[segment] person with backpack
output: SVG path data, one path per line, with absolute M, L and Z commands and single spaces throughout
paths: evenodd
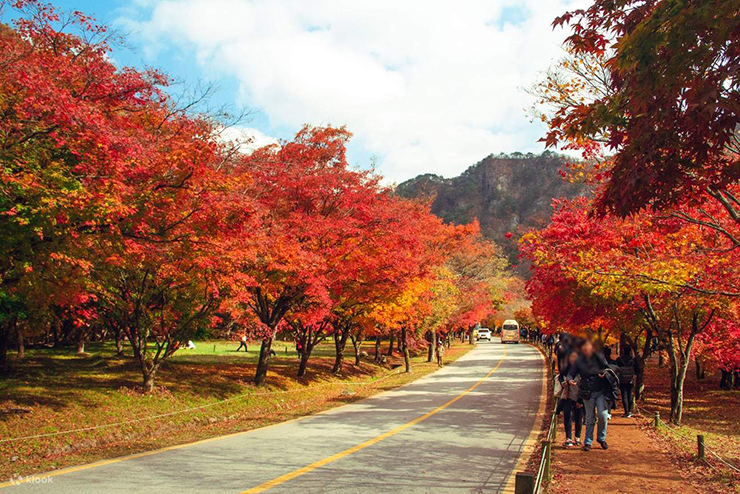
M 567 380 L 569 385 L 579 384 L 579 397 L 584 406 L 586 427 L 583 450 L 590 451 L 592 447 L 595 426 L 598 418 L 597 441 L 603 449 L 609 449 L 606 441 L 607 429 L 607 423 L 609 415 L 609 405 L 604 388 L 605 384 L 605 372 L 610 369 L 603 356 L 596 353 L 592 343 L 586 340 L 581 347 L 581 355 L 576 361 L 572 368 L 568 370 Z M 580 377 L 580 382 L 575 380 Z
M 620 391 L 622 403 L 624 411 L 624 417 L 628 418 L 632 417 L 633 403 L 633 391 L 638 369 L 638 363 L 633 353 L 632 348 L 628 346 L 623 346 L 622 355 L 617 359 L 616 364 L 619 368 L 620 380 Z
M 571 351 L 566 358 L 566 362 L 559 376 L 563 389 L 560 398 L 559 404 L 562 408 L 563 414 L 563 420 L 566 438 L 564 445 L 565 447 L 580 446 L 581 442 L 581 435 L 583 423 L 583 404 L 579 398 L 579 388 L 580 376 L 576 376 L 574 380 L 570 381 L 567 380 L 567 375 L 574 367 L 580 355 L 575 351 Z M 573 437 L 573 423 L 575 423 L 575 440 Z

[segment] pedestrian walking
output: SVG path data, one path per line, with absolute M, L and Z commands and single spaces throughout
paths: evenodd
M 437 360 L 438 366 L 441 367 L 443 366 L 443 358 L 445 349 L 444 340 L 443 338 L 439 337 L 437 337 L 437 350 L 436 348 Z
M 576 377 L 580 377 L 579 388 L 579 396 L 584 405 L 586 430 L 583 449 L 588 452 L 592 447 L 594 436 L 594 429 L 598 420 L 597 434 L 596 439 L 603 449 L 607 449 L 608 445 L 606 441 L 607 431 L 607 423 L 609 415 L 609 406 L 604 391 L 604 372 L 608 366 L 603 356 L 596 353 L 591 342 L 586 340 L 581 347 L 581 355 L 577 360 L 572 370 L 568 372 L 568 383 L 575 382 Z
M 245 335 L 243 335 L 240 340 L 240 344 L 236 351 L 239 352 L 240 349 L 244 348 L 245 353 L 249 352 L 248 351 L 247 344 L 247 336 Z
M 628 418 L 632 416 L 633 402 L 633 391 L 638 369 L 638 364 L 631 347 L 625 345 L 622 350 L 622 355 L 617 359 L 616 364 L 619 368 L 620 380 L 620 391 L 621 399 L 624 411 L 624 417 Z
M 563 412 L 563 420 L 566 438 L 564 447 L 581 446 L 581 435 L 583 423 L 583 404 L 579 397 L 579 390 L 580 376 L 576 376 L 575 379 L 569 380 L 567 378 L 569 372 L 574 372 L 576 363 L 579 357 L 578 352 L 572 351 L 567 355 L 566 363 L 560 374 L 561 383 L 563 386 L 563 390 L 560 399 Z M 572 429 L 575 423 L 575 431 Z M 572 433 L 575 432 L 575 439 Z

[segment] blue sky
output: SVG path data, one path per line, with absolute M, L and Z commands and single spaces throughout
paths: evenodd
M 563 54 L 560 45 L 565 33 L 551 30 L 552 18 L 584 2 L 580 0 L 471 0 L 463 2 L 408 0 L 161 0 L 57 0 L 52 3 L 65 10 L 82 10 L 125 34 L 128 48 L 116 48 L 112 55 L 118 65 L 153 66 L 188 84 L 211 81 L 219 87 L 211 102 L 255 111 L 243 129 L 260 143 L 275 138 L 289 138 L 303 124 L 347 125 L 355 136 L 350 145 L 349 158 L 353 165 L 367 168 L 372 160 L 388 181 L 401 181 L 426 172 L 453 177 L 489 154 L 501 152 L 539 152 L 544 148 L 537 142 L 544 132 L 542 124 L 532 122 L 526 111 L 533 102 L 523 89 L 532 84 L 543 70 Z

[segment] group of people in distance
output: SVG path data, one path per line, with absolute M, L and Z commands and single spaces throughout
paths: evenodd
M 639 360 L 635 358 L 633 349 L 625 345 L 621 346 L 619 358 L 613 360 L 611 348 L 598 345 L 587 339 L 575 337 L 567 333 L 560 333 L 554 337 L 553 358 L 557 366 L 557 373 L 554 384 L 555 394 L 558 398 L 558 412 L 562 411 L 565 434 L 565 447 L 581 446 L 581 435 L 585 421 L 585 434 L 582 445 L 585 452 L 591 450 L 594 439 L 594 429 L 598 422 L 596 440 L 603 449 L 607 449 L 607 425 L 620 395 L 625 418 L 632 416 L 635 379 L 639 369 Z

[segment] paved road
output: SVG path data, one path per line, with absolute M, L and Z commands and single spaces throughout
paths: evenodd
M 165 494 L 262 492 L 341 493 L 413 492 L 438 493 L 503 492 L 533 427 L 540 404 L 542 385 L 542 360 L 537 350 L 527 345 L 505 345 L 483 342 L 459 360 L 428 376 L 398 389 L 316 415 L 266 428 L 151 454 L 83 468 L 51 477 L 52 483 L 11 486 L 2 492 L 98 494 L 153 492 Z

